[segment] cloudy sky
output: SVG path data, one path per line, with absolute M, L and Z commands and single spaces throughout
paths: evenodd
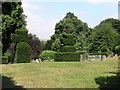
M 107 18 L 118 18 L 118 1 L 120 0 L 22 0 L 22 6 L 24 10 L 24 13 L 27 17 L 26 22 L 27 20 L 27 28 L 29 31 L 29 33 L 35 34 L 41 39 L 50 39 L 50 36 L 54 34 L 54 32 L 55 24 L 61 20 L 66 14 L 67 12 L 71 12 L 75 14 L 78 18 L 84 22 L 88 22 L 87 23 L 89 27 L 93 27 L 97 25 L 103 20 Z

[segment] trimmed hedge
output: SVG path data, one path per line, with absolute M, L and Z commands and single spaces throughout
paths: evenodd
M 75 52 L 76 50 L 77 49 L 73 46 L 66 46 L 68 45 L 64 46 L 60 48 L 60 52 Z
M 80 61 L 80 54 L 77 52 L 57 52 L 55 56 L 55 60 L 53 61 Z
M 43 60 L 47 60 L 54 59 L 55 55 L 56 52 L 50 50 L 46 50 L 42 52 L 39 57 Z
M 60 42 L 62 45 L 59 50 L 60 51 L 55 54 L 55 58 L 54 61 L 80 61 L 80 56 L 79 52 L 75 52 L 76 50 L 76 48 L 74 46 L 76 42 L 75 38 L 73 34 L 69 34 L 64 32 L 63 34 L 62 32 L 62 37 L 60 38 Z
M 32 58 L 30 58 L 31 52 L 31 48 L 29 44 L 25 42 L 21 42 L 17 44 L 16 51 L 15 59 L 15 63 L 30 63 L 30 59 Z

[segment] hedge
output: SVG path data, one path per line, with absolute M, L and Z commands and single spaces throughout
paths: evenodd
M 55 55 L 56 52 L 50 50 L 46 50 L 42 52 L 39 57 L 43 60 L 47 60 L 54 59 Z
M 80 61 L 80 54 L 77 52 L 57 52 L 55 55 L 55 60 L 53 61 Z
M 15 58 L 15 63 L 29 63 L 31 58 L 30 59 L 31 52 L 31 48 L 29 44 L 25 42 L 21 42 L 17 44 Z
M 76 50 L 77 49 L 73 46 L 66 46 L 68 45 L 64 46 L 60 48 L 60 52 L 75 52 Z

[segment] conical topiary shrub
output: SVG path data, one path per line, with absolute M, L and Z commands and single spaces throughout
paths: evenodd
M 31 48 L 29 44 L 25 42 L 21 42 L 17 44 L 15 58 L 15 63 L 29 63 L 31 58 L 30 59 L 31 52 Z
M 64 32 L 61 37 L 60 40 L 61 46 L 59 50 L 60 51 L 56 53 L 55 57 L 55 61 L 80 61 L 80 56 L 78 52 L 76 52 L 76 50 L 74 46 L 76 42 L 75 38 L 73 34 L 68 34 Z

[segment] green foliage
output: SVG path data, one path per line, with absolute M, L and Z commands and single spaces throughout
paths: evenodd
M 16 49 L 15 62 L 18 63 L 29 63 L 31 58 L 30 59 L 31 52 L 31 48 L 29 44 L 25 42 L 20 42 L 19 44 L 18 42 Z
M 88 52 L 84 51 L 76 51 L 81 55 L 86 54 Z
M 120 33 L 120 20 L 112 18 L 108 18 L 108 19 L 102 21 L 100 24 L 107 23 L 111 23 L 111 28 L 112 26 L 115 30 L 116 29 L 117 32 Z
M 98 54 L 103 55 L 105 55 L 107 58 L 109 55 L 109 53 L 107 52 L 101 52 Z
M 0 23 L 0 28 L 2 31 L 2 42 L 3 46 L 2 51 L 3 54 L 6 52 L 9 47 L 10 43 L 12 42 L 11 39 L 11 34 L 15 33 L 16 29 L 18 29 L 25 28 L 26 24 L 25 18 L 27 17 L 23 14 L 22 15 L 23 11 L 23 8 L 21 7 L 22 3 L 21 1 L 17 2 L 12 2 L 12 1 L 10 2 L 2 1 L 2 15 L 1 13 L 0 18 L 2 18 L 2 23 Z
M 62 36 L 60 38 L 60 42 L 63 46 L 68 45 L 74 45 L 76 42 L 74 34 L 68 34 L 64 32 L 63 34 L 62 32 Z
M 59 50 L 61 46 L 60 39 L 56 39 L 52 45 L 51 48 L 53 51 L 59 51 Z
M 63 34 L 62 32 L 62 36 L 63 38 L 67 38 L 72 39 L 76 37 L 72 34 L 68 34 L 64 32 Z
M 47 49 L 45 50 L 52 50 L 50 49 L 58 51 L 58 49 L 53 49 L 53 45 L 55 47 L 58 47 L 58 45 L 54 43 L 57 39 L 60 39 L 60 43 L 66 45 L 74 45 L 76 42 L 76 36 L 79 34 L 81 34 L 79 33 L 85 30 L 86 32 L 88 29 L 87 23 L 85 23 L 78 19 L 73 13 L 69 12 L 68 12 L 64 18 L 57 23 L 56 22 L 55 29 L 55 33 L 56 34 L 52 35 L 51 40 L 52 41 L 48 40 L 46 46 Z M 70 39 L 74 39 L 75 40 L 70 40 Z M 61 38 L 62 37 L 64 38 Z M 64 39 L 65 38 L 67 39 Z
M 105 55 L 107 58 L 109 55 L 109 48 L 108 50 L 107 46 L 104 46 L 100 49 L 99 54 L 101 55 Z
M 54 40 L 50 39 L 52 40 L 47 40 L 47 41 L 43 49 L 44 50 L 51 50 L 52 45 L 54 42 Z
M 107 47 L 108 46 L 103 46 L 100 51 L 103 52 L 109 52 L 109 51 Z
M 13 34 L 11 35 L 12 41 L 16 44 L 18 44 L 20 42 L 26 42 L 30 44 L 32 39 L 32 35 L 28 34 L 28 30 L 24 29 L 17 29 L 15 34 Z
M 107 47 L 110 51 L 110 53 L 113 49 L 116 42 L 116 38 L 115 38 L 117 34 L 114 28 L 112 28 L 110 23 L 105 23 L 101 24 L 96 27 L 95 27 L 94 31 L 90 37 L 88 38 L 92 38 L 88 40 L 90 40 L 89 49 L 89 51 L 93 53 L 97 53 L 99 50 L 100 52 L 100 50 L 103 46 L 107 46 Z
M 54 59 L 55 55 L 56 52 L 50 50 L 46 50 L 44 51 L 40 54 L 40 58 L 43 60 L 47 60 Z
M 8 58 L 5 54 L 3 57 L 2 55 L 2 64 L 8 64 Z
M 74 46 L 66 46 L 68 45 L 64 46 L 60 48 L 60 52 L 75 52 L 76 50 Z
M 115 50 L 116 54 L 120 55 L 120 45 L 119 45 L 115 47 Z
M 57 52 L 55 55 L 55 61 L 80 61 L 80 54 L 77 52 L 75 52 L 76 50 L 75 46 L 74 48 L 75 42 L 76 44 L 74 37 L 73 39 L 74 35 L 74 34 L 63 33 L 61 36 L 60 41 L 60 42 L 62 45 L 59 50 L 61 52 Z
M 43 51 L 46 43 L 48 41 L 42 40 L 40 42 L 40 50 Z
M 76 43 L 75 40 L 74 40 L 67 38 L 60 38 L 60 40 L 61 44 L 66 45 L 74 45 Z
M 116 38 L 115 46 L 116 46 L 120 45 L 120 34 L 117 34 L 115 38 Z
M 80 61 L 80 54 L 77 52 L 57 52 L 55 56 L 55 61 Z
M 75 46 L 77 51 L 86 51 L 87 47 L 87 40 L 85 39 L 87 39 L 85 35 L 84 33 L 83 35 L 82 31 L 77 37 L 76 43 Z
M 5 54 L 4 55 L 3 57 L 2 55 L 2 64 L 8 64 L 8 60 L 10 59 L 10 55 L 11 55 L 9 50 L 7 50 Z

